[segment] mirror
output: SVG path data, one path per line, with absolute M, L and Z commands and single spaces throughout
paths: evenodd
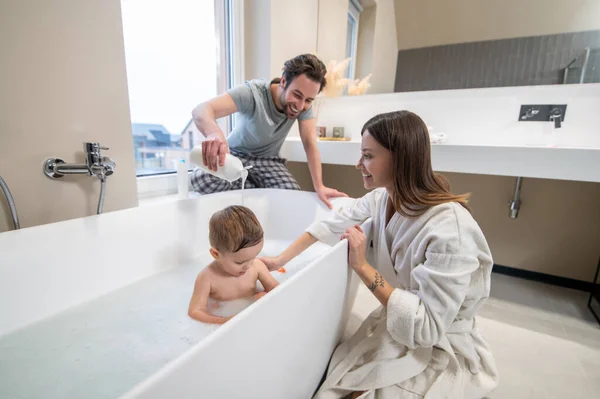
M 371 74 L 367 94 L 398 92 L 493 87 L 593 83 L 600 83 L 600 1 L 578 0 L 529 0 L 525 2 L 514 0 L 498 1 L 458 0 L 450 2 L 443 0 L 339 0 L 333 1 L 319 0 L 319 12 L 318 53 L 326 64 L 331 60 L 351 59 L 343 77 L 351 80 L 364 78 Z M 344 33 L 339 22 L 341 12 L 345 13 L 346 27 Z M 337 9 L 330 3 L 338 3 Z

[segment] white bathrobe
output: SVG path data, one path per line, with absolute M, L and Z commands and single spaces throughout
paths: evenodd
M 371 238 L 373 242 L 372 265 L 394 288 L 386 309 L 382 306 L 375 310 L 349 340 L 339 345 L 332 356 L 326 379 L 314 398 L 341 398 L 353 391 L 366 391 L 360 398 L 444 398 L 459 399 L 482 398 L 496 387 L 498 379 L 495 363 L 491 351 L 477 328 L 475 314 L 489 295 L 492 259 L 488 245 L 478 225 L 467 210 L 457 203 L 448 203 L 432 207 L 419 217 L 407 219 L 396 212 L 385 227 L 388 196 L 384 189 L 378 189 L 357 200 L 352 205 L 337 211 L 331 219 L 313 224 L 306 230 L 316 238 L 325 241 L 333 235 L 339 236 L 349 227 L 372 218 L 373 224 Z

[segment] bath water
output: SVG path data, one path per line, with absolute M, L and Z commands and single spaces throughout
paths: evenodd
M 33 324 L 0 338 L 0 398 L 87 398 L 115 398 L 129 391 L 133 386 L 149 377 L 220 327 L 195 321 L 188 317 L 187 311 L 196 275 L 213 259 L 208 255 L 191 264 L 176 267 L 168 271 L 157 274 Z M 272 272 L 279 282 L 284 282 L 331 247 L 318 242 L 287 265 L 286 273 Z M 220 303 L 214 314 L 225 316 L 236 314 L 254 302 L 250 298 Z M 261 256 L 279 255 L 291 242 L 267 239 Z

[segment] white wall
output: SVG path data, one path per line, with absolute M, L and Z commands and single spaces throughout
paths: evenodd
M 395 0 L 398 49 L 415 48 L 456 43 L 541 35 L 600 29 L 600 1 L 595 0 L 459 0 Z
M 47 157 L 58 156 L 69 162 L 83 162 L 83 141 L 97 141 L 111 149 L 104 153 L 116 162 L 116 171 L 108 180 L 104 210 L 108 211 L 136 206 L 137 202 L 133 148 L 129 112 L 124 52 L 119 0 L 65 0 L 58 2 L 42 0 L 1 0 L 0 11 L 0 49 L 2 56 L 0 67 L 0 173 L 8 183 L 16 201 L 22 227 L 30 226 L 95 214 L 99 191 L 99 182 L 89 177 L 79 176 L 66 177 L 61 181 L 52 181 L 42 174 L 42 163 Z M 0 232 L 10 228 L 10 220 L 4 200 L 0 198 Z

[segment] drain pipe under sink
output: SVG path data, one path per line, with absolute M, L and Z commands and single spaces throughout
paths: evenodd
M 519 216 L 518 215 L 520 208 L 521 203 L 520 198 L 520 194 L 523 177 L 517 177 L 513 200 L 512 198 L 509 203 L 510 204 L 509 215 L 510 218 L 515 219 Z

